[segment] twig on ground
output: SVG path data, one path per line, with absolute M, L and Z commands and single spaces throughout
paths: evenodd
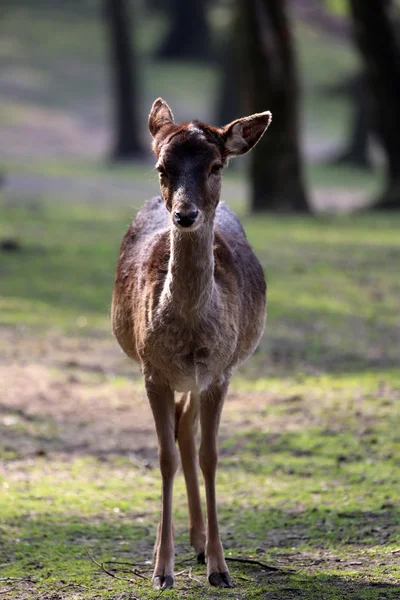
M 237 562 L 247 564 L 258 566 L 266 570 L 275 571 L 282 571 L 283 569 L 273 566 L 267 564 L 257 560 L 251 559 L 237 558 L 229 557 L 225 557 L 225 560 L 228 561 L 233 562 Z
M 113 560 L 111 561 L 104 561 L 104 564 L 113 564 L 117 565 L 119 564 L 127 566 L 130 566 L 131 568 L 138 567 L 142 567 L 144 568 L 149 565 L 137 563 L 135 564 L 128 561 L 117 561 Z
M 119 580 L 123 580 L 131 582 L 133 580 L 132 579 L 125 577 L 121 577 L 116 575 L 112 572 L 104 567 L 104 565 L 98 562 L 91 554 L 86 547 L 85 550 L 88 556 L 92 562 L 96 565 L 104 572 L 110 576 L 114 578 Z
M 175 577 L 182 575 L 186 572 L 186 570 L 182 570 L 180 571 L 176 573 L 175 572 Z
M 132 569 L 116 568 L 106 567 L 112 572 L 114 572 L 119 573 L 117 572 L 124 573 L 133 573 Z M 106 564 L 105 562 L 104 564 Z
M 226 561 L 236 562 L 253 565 L 258 566 L 265 569 L 265 570 L 276 571 L 291 570 L 285 568 L 285 569 L 278 567 L 272 566 L 262 562 L 255 560 L 251 559 L 239 558 L 229 557 L 225 557 Z M 193 558 L 189 558 L 179 561 L 182 563 L 186 563 L 194 560 Z
M 133 569 L 132 572 L 135 576 L 148 581 L 150 579 L 149 577 L 144 575 L 137 570 L 138 569 Z
M 5 594 L 3 593 L 11 592 L 12 590 L 12 588 L 7 588 L 9 589 L 0 590 L 0 594 Z
M 190 580 L 194 581 L 203 586 L 207 585 L 206 584 L 200 580 L 192 576 L 192 567 L 190 567 L 188 576 Z
M 111 567 L 106 567 L 110 570 L 115 571 L 125 572 L 129 572 L 135 575 L 140 578 L 147 580 L 150 578 L 146 576 L 139 572 L 139 571 L 135 566 L 133 563 L 130 563 L 126 561 L 105 561 L 102 565 L 118 565 L 116 564 L 124 565 L 131 568 L 124 570 L 126 569 L 111 569 Z
M 104 572 L 115 579 L 127 581 L 132 583 L 134 579 L 126 577 L 122 577 L 117 575 L 109 569 L 104 566 L 104 563 L 99 563 L 92 555 L 87 548 L 84 548 L 87 554 L 91 561 L 95 564 Z M 132 570 L 132 575 L 143 579 L 148 580 L 149 578 L 135 570 Z

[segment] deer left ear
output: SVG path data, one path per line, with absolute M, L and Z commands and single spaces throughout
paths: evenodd
M 266 112 L 254 114 L 250 116 L 238 119 L 229 124 L 222 129 L 222 134 L 225 139 L 225 148 L 227 157 L 238 156 L 246 153 L 252 149 L 259 141 L 269 126 L 272 120 L 272 116 L 271 112 L 267 111 Z

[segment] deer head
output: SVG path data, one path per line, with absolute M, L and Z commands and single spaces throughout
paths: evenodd
M 269 111 L 238 119 L 220 129 L 197 121 L 176 124 L 171 110 L 165 101 L 160 98 L 154 102 L 149 117 L 148 126 L 153 139 L 153 150 L 157 159 L 156 168 L 159 173 L 160 187 L 167 208 L 171 215 L 173 225 L 183 232 L 193 232 L 205 223 L 212 222 L 220 197 L 222 173 L 223 168 L 228 164 L 230 158 L 244 154 L 251 150 L 261 138 L 273 119 Z

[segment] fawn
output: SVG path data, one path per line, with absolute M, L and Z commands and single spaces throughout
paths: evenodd
M 125 353 L 140 364 L 156 428 L 162 484 L 162 510 L 155 549 L 154 586 L 163 589 L 172 586 L 174 574 L 174 546 L 172 516 L 172 497 L 174 477 L 178 467 L 178 442 L 187 491 L 189 514 L 190 540 L 200 562 L 206 561 L 209 584 L 221 587 L 232 586 L 219 534 L 216 505 L 215 481 L 218 455 L 217 437 L 222 409 L 233 369 L 253 353 L 264 330 L 266 314 L 266 288 L 263 271 L 248 242 L 238 218 L 225 204 L 220 204 L 222 170 L 231 158 L 252 150 L 273 119 L 269 111 L 238 119 L 223 128 L 209 126 L 197 121 L 176 124 L 169 106 L 160 98 L 153 103 L 148 123 L 153 142 L 162 195 L 146 202 L 130 226 L 123 240 L 117 266 L 111 313 L 114 334 Z M 201 426 L 199 461 L 205 484 L 207 516 L 207 528 L 203 517 L 198 480 L 196 443 L 195 438 L 198 420 Z M 180 392 L 180 397 L 175 399 L 174 392 Z

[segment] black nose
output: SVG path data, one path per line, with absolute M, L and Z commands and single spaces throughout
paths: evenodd
M 175 212 L 174 215 L 174 219 L 176 224 L 178 224 L 183 227 L 190 227 L 196 221 L 198 214 L 198 210 L 194 210 L 193 212 L 187 213 Z

